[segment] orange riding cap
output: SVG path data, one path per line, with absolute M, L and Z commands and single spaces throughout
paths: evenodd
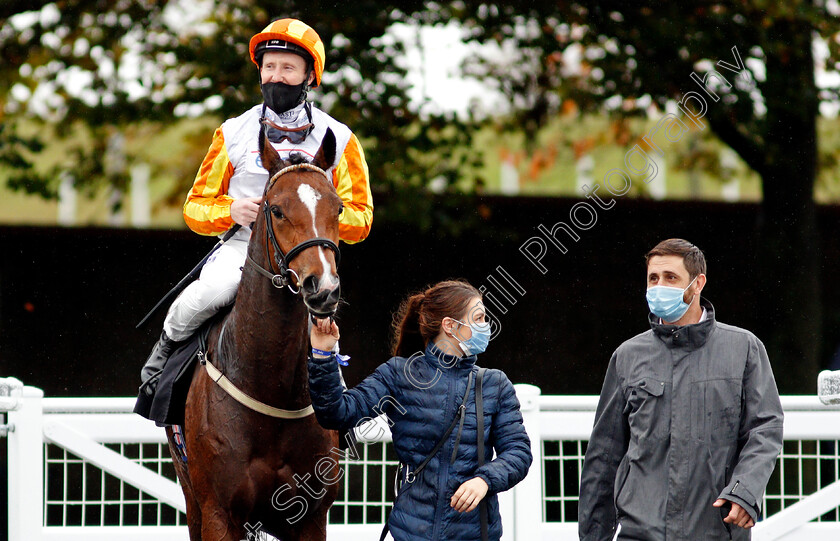
M 287 18 L 274 21 L 259 33 L 255 34 L 251 39 L 249 45 L 250 56 L 253 62 L 259 67 L 259 63 L 256 58 L 255 51 L 258 44 L 271 40 L 282 40 L 303 47 L 312 57 L 314 61 L 315 81 L 315 86 L 319 86 L 324 69 L 325 59 L 325 49 L 322 41 L 316 31 L 306 24 L 296 19 Z

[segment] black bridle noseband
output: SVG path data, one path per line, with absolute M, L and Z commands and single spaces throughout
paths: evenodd
M 272 214 L 266 197 L 269 189 L 280 176 L 293 170 L 304 169 L 320 172 L 329 183 L 329 178 L 324 170 L 314 165 L 306 163 L 302 163 L 289 166 L 277 172 L 268 182 L 264 193 L 263 210 L 267 232 L 266 241 L 266 258 L 269 263 L 269 269 L 263 268 L 247 254 L 247 261 L 253 265 L 259 273 L 268 278 L 276 288 L 288 287 L 293 294 L 299 294 L 301 286 L 299 277 L 295 271 L 289 267 L 292 260 L 305 250 L 312 247 L 322 247 L 334 251 L 336 267 L 340 264 L 340 253 L 338 245 L 328 238 L 316 237 L 306 240 L 296 245 L 285 254 L 277 241 L 273 228 Z M 269 252 L 269 243 L 274 249 L 274 262 L 279 270 L 275 273 Z M 294 281 L 290 280 L 293 274 Z

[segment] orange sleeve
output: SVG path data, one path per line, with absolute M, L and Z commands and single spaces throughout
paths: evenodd
M 343 202 L 344 208 L 339 220 L 339 238 L 346 243 L 355 243 L 363 241 L 368 235 L 371 227 L 373 215 L 373 205 L 369 181 L 369 173 L 362 148 L 356 136 L 352 134 L 345 148 L 339 163 L 333 173 L 333 181 L 337 191 Z
M 233 198 L 227 195 L 230 179 L 233 174 L 234 170 L 227 153 L 221 126 L 215 131 L 211 145 L 201 165 L 184 205 L 183 213 L 186 224 L 195 232 L 204 235 L 215 235 L 228 230 L 234 223 L 230 214 L 230 208 Z

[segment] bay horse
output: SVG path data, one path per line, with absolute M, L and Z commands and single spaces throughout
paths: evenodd
M 308 388 L 309 314 L 327 318 L 335 312 L 340 294 L 338 275 L 338 219 L 343 205 L 325 171 L 333 164 L 336 148 L 334 135 L 328 130 L 311 164 L 283 161 L 261 130 L 259 142 L 261 162 L 269 174 L 259 214 L 254 223 L 236 299 L 230 314 L 213 327 L 207 341 L 206 356 L 195 367 L 186 402 L 184 436 L 188 465 L 179 458 L 171 427 L 166 430 L 175 469 L 185 495 L 190 541 L 236 541 L 255 539 L 257 530 L 284 541 L 325 541 L 327 513 L 336 496 L 339 464 L 329 453 L 338 447 L 338 433 L 321 428 L 312 412 Z M 247 402 L 236 390 L 264 406 L 260 412 L 240 402 Z M 221 387 L 225 380 L 237 389 L 229 391 Z

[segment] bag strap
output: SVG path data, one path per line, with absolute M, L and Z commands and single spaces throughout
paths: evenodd
M 458 421 L 463 419 L 466 408 L 466 404 L 472 384 L 473 375 L 470 371 L 468 378 L 467 388 L 463 399 L 456 414 L 443 436 L 438 442 L 430 453 L 413 472 L 409 470 L 406 474 L 406 482 L 413 483 L 416 478 L 445 443 Z
M 484 434 L 484 416 L 482 387 L 483 379 L 486 368 L 482 367 L 478 369 L 476 385 L 476 404 L 477 426 L 477 447 L 478 463 L 479 467 L 483 466 L 485 461 Z M 489 536 L 488 529 L 488 514 L 486 500 L 486 496 L 479 504 L 480 524 L 482 541 L 487 541 Z
M 432 458 L 436 455 L 458 423 L 463 427 L 466 405 L 472 385 L 473 377 L 473 373 L 470 371 L 465 393 L 456 413 L 444 434 L 429 454 L 413 472 L 406 466 L 407 471 L 405 480 L 410 484 L 414 482 L 419 474 L 423 471 Z M 387 520 L 386 520 L 380 537 L 380 541 L 384 541 L 389 529 Z M 396 474 L 399 479 L 402 468 L 398 468 Z M 395 490 L 399 489 L 400 484 L 395 483 Z M 460 440 L 461 428 L 459 431 L 457 439 Z M 456 441 L 453 457 L 458 444 Z

